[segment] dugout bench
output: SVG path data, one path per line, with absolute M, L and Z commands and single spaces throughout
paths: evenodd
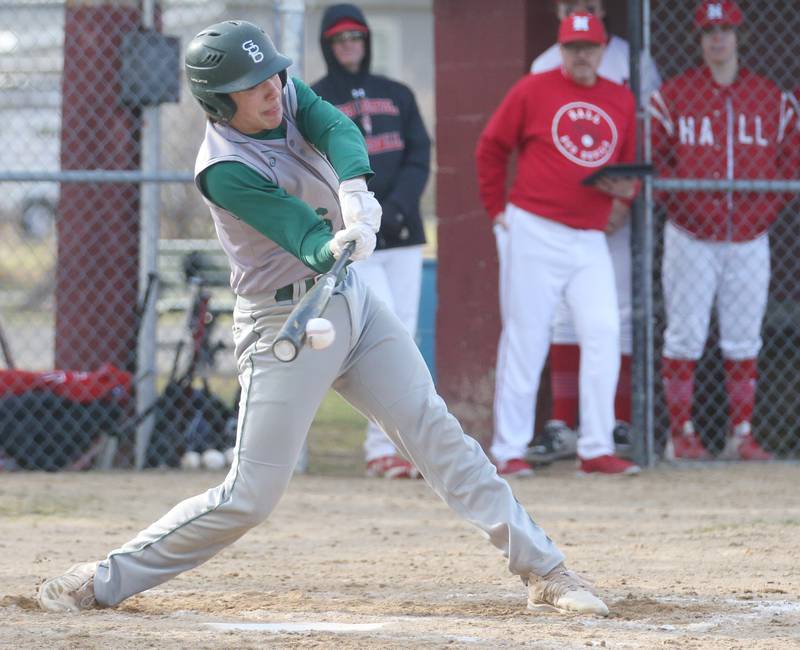
M 160 294 L 157 303 L 157 310 L 159 314 L 182 312 L 189 308 L 190 297 L 187 288 L 190 276 L 199 278 L 212 295 L 212 302 L 216 311 L 232 313 L 235 297 L 229 285 L 230 269 L 226 256 L 216 239 L 163 239 L 159 241 L 158 262 L 158 272 L 160 283 Z

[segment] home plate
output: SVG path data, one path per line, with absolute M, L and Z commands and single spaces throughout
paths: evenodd
M 275 633 L 293 633 L 314 631 L 323 632 L 335 632 L 342 633 L 375 631 L 384 627 L 384 623 L 354 624 L 319 622 L 307 622 L 305 623 L 206 623 L 205 625 L 214 629 L 225 631 L 259 631 Z

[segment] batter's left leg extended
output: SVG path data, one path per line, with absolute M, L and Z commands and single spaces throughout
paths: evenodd
M 242 387 L 237 440 L 234 462 L 224 482 L 202 494 L 184 500 L 122 547 L 112 552 L 98 565 L 94 580 L 95 597 L 100 605 L 115 605 L 128 597 L 157 585 L 206 561 L 268 517 L 282 496 L 290 480 L 308 430 L 318 407 L 338 373 L 352 343 L 350 314 L 341 295 L 334 295 L 324 314 L 338 331 L 334 342 L 323 350 L 313 350 L 303 346 L 294 362 L 284 363 L 275 358 L 270 345 L 294 305 L 276 305 L 273 298 L 238 299 L 234 319 L 236 353 Z

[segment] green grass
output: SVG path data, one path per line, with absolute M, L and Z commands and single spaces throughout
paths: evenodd
M 59 496 L 49 492 L 45 494 L 30 494 L 7 493 L 0 492 L 0 517 L 14 518 L 28 516 L 44 517 L 55 516 L 76 516 L 76 509 L 74 499 L 68 496 Z M 91 507 L 91 502 L 100 503 L 97 497 L 83 499 L 81 507 Z
M 313 474 L 336 475 L 343 476 L 362 475 L 364 466 L 363 455 L 363 445 L 366 427 L 366 419 L 349 405 L 343 398 L 333 391 L 329 392 L 318 411 L 309 434 L 309 473 Z
M 309 433 L 309 472 L 314 474 L 339 475 L 361 475 L 363 471 L 363 446 L 367 420 L 332 389 L 327 394 L 318 411 Z M 211 382 L 212 392 L 227 403 L 231 403 L 239 386 L 236 377 L 214 376 Z M 159 390 L 163 390 L 166 379 L 162 378 L 159 382 Z
M 363 445 L 367 420 L 332 389 L 324 399 L 317 413 L 309 433 L 309 472 L 313 474 L 338 475 L 343 476 L 363 474 Z M 237 390 L 238 384 L 235 377 L 213 377 L 211 385 L 213 393 L 227 403 L 231 403 Z M 163 385 L 158 389 L 163 391 Z M 166 383 L 163 378 L 161 384 Z

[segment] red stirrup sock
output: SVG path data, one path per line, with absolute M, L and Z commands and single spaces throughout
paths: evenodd
M 671 431 L 675 436 L 683 431 L 684 422 L 692 420 L 692 411 L 694 376 L 696 362 L 691 360 L 662 357 L 662 375 L 666 400 L 670 419 Z
M 757 362 L 755 358 L 739 360 L 725 360 L 724 365 L 726 376 L 725 390 L 728 394 L 731 429 L 744 422 L 751 422 L 753 414 L 756 390 L 757 370 Z
M 550 371 L 552 398 L 552 412 L 551 419 L 565 422 L 569 428 L 574 429 L 576 425 L 579 394 L 580 349 L 578 345 L 562 344 L 553 344 L 550 348 Z
M 627 423 L 631 422 L 632 361 L 632 355 L 622 355 L 621 359 L 619 377 L 615 397 L 615 419 Z

